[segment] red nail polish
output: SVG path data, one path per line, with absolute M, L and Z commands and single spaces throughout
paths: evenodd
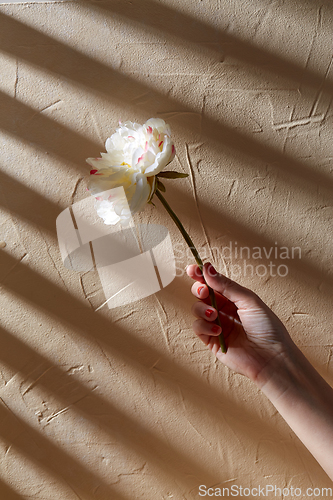
M 201 291 L 204 289 L 204 286 L 199 286 L 197 290 L 197 292 L 200 296 Z
M 205 311 L 205 315 L 209 318 L 210 318 L 214 311 L 213 309 L 208 309 Z
M 216 276 L 218 274 L 214 267 L 211 264 L 209 265 L 207 270 L 210 276 Z
M 211 329 L 212 332 L 216 334 L 221 332 L 221 328 L 217 325 L 214 325 Z

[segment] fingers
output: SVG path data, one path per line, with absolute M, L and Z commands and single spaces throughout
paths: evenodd
M 203 319 L 197 319 L 193 324 L 192 326 L 195 334 L 196 334 L 207 346 L 212 336 L 213 337 L 219 338 L 218 337 L 221 333 L 221 327 L 216 324 L 207 322 Z
M 254 307 L 262 302 L 258 296 L 255 293 L 233 281 L 223 275 L 218 273 L 210 263 L 206 263 L 203 268 L 203 275 L 198 265 L 189 265 L 186 269 L 188 275 L 193 279 L 198 280 L 192 285 L 191 292 L 198 298 L 205 300 L 209 296 L 208 285 L 221 295 L 225 297 L 239 308 L 246 309 Z
M 257 306 L 260 301 L 259 297 L 254 292 L 242 286 L 221 274 L 218 273 L 210 263 L 206 263 L 203 269 L 203 273 L 207 284 L 235 304 L 237 308 L 248 309 Z
M 192 314 L 197 318 L 212 322 L 217 318 L 217 310 L 210 306 L 208 306 L 203 302 L 200 301 L 193 304 L 191 310 Z
M 187 274 L 193 279 L 198 281 L 192 285 L 191 290 L 193 294 L 194 295 L 198 298 L 202 299 L 206 299 L 209 295 L 208 287 L 206 285 L 201 271 L 198 265 L 188 265 L 186 269 Z
M 213 351 L 215 355 L 218 351 L 220 347 L 218 337 L 222 331 L 221 327 L 214 322 L 217 316 L 217 310 L 211 307 L 212 306 L 208 306 L 203 302 L 200 301 L 192 305 L 192 314 L 198 318 L 192 325 L 194 333 L 199 337 L 201 341 Z
M 209 296 L 209 292 L 208 287 L 200 282 L 197 282 L 193 284 L 191 288 L 191 293 L 192 291 L 193 295 L 202 300 L 204 300 L 208 298 Z
M 186 269 L 188 276 L 195 280 L 201 282 L 199 283 L 203 283 L 205 282 L 200 269 L 198 265 L 188 265 Z

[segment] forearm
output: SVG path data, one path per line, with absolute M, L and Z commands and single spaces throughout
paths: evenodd
M 333 389 L 326 383 L 295 345 L 286 354 L 282 354 L 275 359 L 272 365 L 265 370 L 258 379 L 257 384 L 296 434 L 333 481 Z

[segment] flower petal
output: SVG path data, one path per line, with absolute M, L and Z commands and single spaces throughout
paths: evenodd
M 173 158 L 175 153 L 175 152 L 172 140 L 166 136 L 163 145 L 163 150 L 156 155 L 154 163 L 145 169 L 144 174 L 147 176 L 155 175 L 162 171 Z
M 109 225 L 113 225 L 117 224 L 120 220 L 120 218 L 115 212 L 113 209 L 113 204 L 112 204 L 106 200 L 98 200 L 95 202 L 95 206 L 97 214 L 102 218 L 105 224 Z
M 157 130 L 160 134 L 164 135 L 165 134 L 169 136 L 171 135 L 169 126 L 167 125 L 166 124 L 164 120 L 160 118 L 151 118 L 145 123 L 144 127 L 147 129 L 148 127 L 152 127 L 152 128 Z
M 113 167 L 108 169 L 104 169 L 98 170 L 97 174 L 90 176 L 88 184 L 88 188 L 91 194 L 95 195 L 102 192 L 116 187 L 123 186 L 125 190 L 131 186 L 135 181 L 133 176 L 134 172 L 126 166 L 121 167 Z
M 132 162 L 131 160 L 132 165 L 134 168 L 138 168 L 138 164 L 140 159 L 145 153 L 144 149 L 141 147 L 139 147 L 133 151 Z
M 132 198 L 129 202 L 129 204 L 132 215 L 140 210 L 144 207 L 147 202 L 149 198 L 151 188 L 146 178 L 143 174 L 139 173 L 136 176 L 136 189 L 134 194 Z

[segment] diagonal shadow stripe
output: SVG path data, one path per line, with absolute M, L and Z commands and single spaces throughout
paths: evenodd
M 162 32 L 189 43 L 193 52 L 198 52 L 199 45 L 208 45 L 210 50 L 220 55 L 222 60 L 226 57 L 234 58 L 246 65 L 251 65 L 268 72 L 267 78 L 271 79 L 273 74 L 284 77 L 297 83 L 333 94 L 333 83 L 320 74 L 289 61 L 283 57 L 263 49 L 254 44 L 250 40 L 244 41 L 234 35 L 207 23 L 200 19 L 153 0 L 140 0 L 140 2 L 132 2 L 130 6 L 122 0 L 103 0 L 94 2 L 81 0 L 83 4 L 87 6 L 92 10 L 102 11 L 119 17 L 122 22 L 132 24 L 134 28 L 142 30 L 143 34 L 147 29 L 159 38 Z
M 149 94 L 150 103 L 145 103 L 145 112 L 153 116 L 163 108 L 163 112 L 172 111 L 191 113 L 195 110 L 137 81 L 130 77 L 120 73 L 39 32 L 8 16 L 0 13 L 0 30 L 3 34 L 2 50 L 14 56 L 59 76 L 70 80 L 81 86 L 87 87 L 94 91 L 102 93 L 114 101 L 120 102 L 125 109 L 132 109 L 131 104 L 139 94 Z M 297 189 L 300 177 L 308 182 L 307 191 L 312 197 L 315 192 L 313 186 L 314 182 L 324 190 L 331 190 L 333 186 L 333 180 L 331 175 L 315 166 L 300 161 L 279 151 L 272 146 L 262 143 L 250 136 L 226 125 L 208 116 L 204 116 L 202 131 L 203 138 L 214 141 L 220 146 L 224 145 L 226 152 L 232 150 L 234 159 L 236 152 L 240 161 L 247 163 L 249 157 L 258 160 L 272 164 L 284 174 L 286 182 L 294 185 Z M 13 113 L 12 116 L 3 118 L 0 122 L 0 128 L 8 129 L 19 137 L 22 131 Z M 52 128 L 45 130 L 47 144 L 51 141 L 47 138 L 52 136 Z M 37 134 L 31 142 L 42 143 Z M 19 35 L 22 44 L 16 45 L 16 39 Z M 27 133 L 23 130 L 23 137 Z M 95 144 L 92 153 L 96 150 Z
M 27 105 L 11 97 L 0 91 L 0 128 L 12 135 L 17 137 L 29 144 L 34 144 L 42 153 L 49 152 L 55 156 L 60 158 L 65 162 L 72 162 L 80 172 L 89 172 L 89 168 L 85 162 L 85 158 L 98 153 L 100 149 L 104 150 L 104 146 L 100 145 L 72 130 L 44 115 Z M 17 158 L 18 164 L 22 161 Z
M 58 215 L 67 207 L 61 207 L 47 198 L 41 195 L 33 189 L 25 185 L 17 179 L 0 170 L 0 190 L 1 194 L 0 205 L 7 209 L 11 213 L 35 226 L 44 230 L 49 233 L 56 234 L 55 222 Z
M 248 421 L 253 421 L 253 436 L 257 435 L 259 440 L 263 430 L 272 433 L 271 427 L 260 420 L 256 428 L 258 416 L 240 406 L 228 396 L 226 392 L 208 385 L 197 375 L 191 373 L 165 356 L 162 352 L 147 344 L 94 312 L 89 308 L 83 307 L 82 303 L 46 279 L 9 256 L 4 255 L 1 260 L 7 270 L 17 264 L 11 275 L 11 280 L 4 280 L 2 285 L 58 320 L 60 319 L 88 338 L 94 338 L 106 346 L 111 356 L 120 358 L 125 364 L 129 364 L 138 371 L 138 375 L 142 377 L 142 367 L 150 378 L 152 374 L 151 367 L 159 360 L 155 373 L 159 380 L 172 394 L 181 388 L 186 400 L 192 401 L 199 407 L 204 404 L 225 422 L 239 420 L 238 428 L 247 436 Z M 176 474 L 171 465 L 176 457 L 180 462 L 188 464 L 191 470 L 196 472 L 198 478 L 204 474 L 207 480 L 211 473 L 200 464 L 189 460 L 186 455 L 156 439 L 143 424 L 134 421 L 112 406 L 100 396 L 90 392 L 89 396 L 91 403 L 88 407 L 88 418 L 97 418 L 90 415 L 91 408 L 103 408 L 119 422 L 129 421 L 128 429 L 137 430 L 144 437 L 137 448 L 137 452 L 142 454 L 145 447 L 152 451 L 147 456 L 148 460 L 153 454 L 162 464 L 165 456 L 170 458 L 168 473 Z M 11 340 L 9 334 L 3 331 L 3 338 L 13 344 L 12 354 L 7 352 L 8 362 L 21 371 L 25 368 L 17 365 L 15 350 L 27 352 L 26 360 L 32 356 L 40 362 L 44 362 L 43 358 L 32 351 L 26 346 L 22 347 L 17 339 Z M 136 446 L 131 438 L 131 430 L 124 436 L 120 433 L 121 439 L 130 446 Z M 80 393 L 88 390 L 78 382 L 71 379 Z M 62 369 L 56 367 L 54 373 L 55 379 L 63 377 Z M 79 404 L 89 401 L 88 396 Z M 45 294 L 45 289 L 49 289 L 49 294 Z M 48 389 L 55 391 L 54 385 Z M 137 442 L 137 434 L 133 441 Z M 112 431 L 116 427 L 112 424 Z
M 18 494 L 15 490 L 11 488 L 11 486 L 2 481 L 0 481 L 0 498 L 4 500 L 24 500 L 24 497 Z
M 0 396 L 0 422 L 1 420 L 0 432 L 4 439 L 8 440 L 12 434 L 12 444 L 22 452 L 29 460 L 33 461 L 36 465 L 45 469 L 54 476 L 66 481 L 78 498 L 82 498 L 78 493 L 79 491 L 81 495 L 92 486 L 101 485 L 109 495 L 113 495 L 114 489 L 112 488 L 100 478 L 74 460 L 69 454 L 52 443 L 48 438 L 44 436 L 11 410 Z M 119 496 L 119 500 L 127 500 L 120 496 Z

